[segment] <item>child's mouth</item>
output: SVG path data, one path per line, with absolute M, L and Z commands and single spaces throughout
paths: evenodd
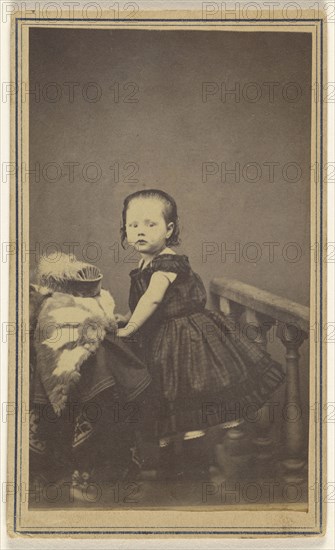
M 147 244 L 147 241 L 143 240 L 138 240 L 136 243 L 136 244 L 141 245 Z

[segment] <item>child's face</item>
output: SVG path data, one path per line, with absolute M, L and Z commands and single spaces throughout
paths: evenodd
M 174 225 L 172 222 L 167 225 L 163 213 L 163 204 L 159 199 L 151 198 L 138 198 L 131 201 L 128 207 L 126 215 L 126 230 L 128 243 L 135 247 L 140 253 L 147 254 L 152 254 L 159 253 L 166 245 L 166 241 L 172 234 Z

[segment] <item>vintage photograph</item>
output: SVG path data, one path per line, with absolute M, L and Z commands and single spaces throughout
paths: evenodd
M 26 483 L 25 500 L 17 496 L 14 505 L 22 507 L 22 529 L 98 531 L 101 513 L 111 533 L 117 527 L 145 532 L 150 523 L 134 523 L 134 514 L 159 513 L 159 529 L 197 528 L 192 510 L 208 514 L 200 522 L 204 532 L 238 528 L 280 534 L 294 528 L 297 535 L 323 529 L 315 484 L 320 483 L 322 438 L 317 413 L 325 386 L 321 384 L 320 312 L 323 306 L 320 265 L 320 228 L 325 223 L 320 213 L 320 107 L 316 91 L 320 76 L 320 24 L 260 22 L 254 24 L 190 20 L 107 20 L 94 21 L 34 20 L 15 34 L 24 47 L 15 54 L 22 78 L 15 136 L 20 163 L 16 212 L 20 253 L 16 262 L 19 318 L 26 325 L 15 380 L 21 412 L 15 426 L 15 450 L 24 466 L 17 483 Z M 22 422 L 22 408 L 29 422 Z

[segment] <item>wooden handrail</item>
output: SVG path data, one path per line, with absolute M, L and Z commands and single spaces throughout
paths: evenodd
M 310 319 L 309 308 L 295 302 L 242 282 L 238 280 L 223 277 L 213 278 L 210 284 L 210 289 L 213 294 L 220 296 L 282 322 L 286 324 L 292 324 L 300 328 L 307 333 L 309 332 Z
M 299 372 L 299 348 L 309 335 L 310 326 L 309 308 L 294 302 L 240 281 L 223 277 L 212 279 L 210 286 L 210 291 L 220 298 L 219 309 L 237 323 L 241 317 L 246 324 L 250 322 L 260 330 L 254 342 L 261 348 L 267 350 L 267 332 L 271 326 L 277 325 L 276 335 L 285 347 L 286 378 L 284 406 L 301 412 Z M 294 422 L 284 422 L 282 433 L 282 448 L 286 451 L 280 462 L 284 480 L 296 483 L 305 481 L 304 470 L 305 465 L 304 450 L 304 441 L 302 416 L 300 413 Z M 258 461 L 269 460 L 274 443 L 271 437 L 271 423 L 262 417 L 258 426 L 259 434 L 254 440 L 259 448 Z M 237 428 L 229 435 L 232 441 L 244 440 L 243 429 Z

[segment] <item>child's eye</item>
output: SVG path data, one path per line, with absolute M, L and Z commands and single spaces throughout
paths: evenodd
M 149 223 L 149 227 L 152 227 L 156 225 L 155 223 L 151 222 Z

